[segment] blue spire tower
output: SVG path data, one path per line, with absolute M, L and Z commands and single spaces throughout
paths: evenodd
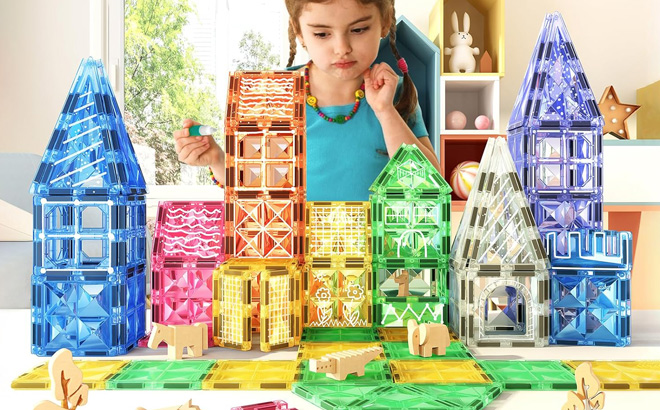
M 75 356 L 112 356 L 127 353 L 145 333 L 146 185 L 107 76 L 101 62 L 88 58 L 81 63 L 30 190 L 34 197 L 32 300 L 32 353 L 41 356 L 51 355 L 61 348 L 68 348 Z
M 514 106 L 508 129 L 508 144 L 542 239 L 550 232 L 557 232 L 557 251 L 561 254 L 566 253 L 568 232 L 584 228 L 602 229 L 602 137 L 603 119 L 561 15 L 557 12 L 546 16 L 521 88 Z

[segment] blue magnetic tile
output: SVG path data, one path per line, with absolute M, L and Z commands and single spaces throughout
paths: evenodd
M 42 195 L 54 194 L 54 190 L 66 190 L 71 195 L 84 195 L 87 190 L 104 188 L 113 194 L 127 194 L 131 192 L 146 192 L 146 185 L 130 140 L 127 134 L 113 91 L 108 85 L 107 75 L 101 62 L 89 58 L 82 61 L 79 67 L 61 113 L 57 121 L 50 141 L 42 158 L 42 164 L 31 186 L 31 193 Z M 116 169 L 119 165 L 124 171 L 118 176 Z
M 81 275 L 72 274 L 67 277 L 60 271 L 55 278 L 40 274 L 32 274 L 32 353 L 41 356 L 51 355 L 61 348 L 67 348 L 76 356 L 114 356 L 127 353 L 144 334 L 144 325 L 146 310 L 144 293 L 141 297 L 137 293 L 143 290 L 146 279 L 144 270 L 131 276 L 115 275 L 88 277 Z
M 551 264 L 553 269 L 566 268 L 593 270 L 597 269 L 615 271 L 625 271 L 630 272 L 632 268 L 632 233 L 624 231 L 620 232 L 608 230 L 604 231 L 588 230 L 581 230 L 568 233 L 561 239 L 556 233 L 548 233 L 546 240 L 546 246 Z M 562 239 L 566 241 L 564 246 L 566 252 L 559 252 L 560 245 L 558 242 Z

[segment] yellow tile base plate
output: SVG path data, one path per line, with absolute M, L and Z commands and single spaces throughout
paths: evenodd
M 290 390 L 292 383 L 296 381 L 297 373 L 298 361 L 262 361 L 240 360 L 218 360 L 204 380 L 202 384 L 202 390 Z
M 83 383 L 88 385 L 89 389 L 101 390 L 105 389 L 105 382 L 131 361 L 103 360 L 101 361 L 73 361 L 82 370 L 83 376 Z M 11 385 L 13 389 L 25 390 L 34 389 L 50 389 L 50 378 L 48 372 L 48 362 L 20 376 L 13 381 Z
M 660 390 L 660 361 L 593 361 L 591 362 L 594 373 L 600 381 L 602 390 Z M 584 361 L 563 361 L 574 370 Z
M 450 384 L 467 383 L 471 384 L 478 383 L 493 383 L 490 379 L 483 371 L 479 365 L 473 360 L 429 360 L 425 361 L 413 360 L 391 360 L 390 365 L 392 375 L 392 379 L 397 383 L 429 383 Z

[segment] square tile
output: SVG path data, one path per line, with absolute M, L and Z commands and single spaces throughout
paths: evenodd
M 479 361 L 479 364 L 493 381 L 501 383 L 505 390 L 573 390 L 577 389 L 574 374 L 565 366 L 561 362 L 555 361 Z
M 393 380 L 397 383 L 434 383 L 443 384 L 468 383 L 473 384 L 488 383 L 492 383 L 491 379 L 487 376 L 474 360 L 430 360 L 426 361 L 414 360 L 391 360 L 390 364 Z
M 296 381 L 297 375 L 298 361 L 260 361 L 238 360 L 219 360 L 214 366 L 204 380 L 202 387 L 205 390 L 287 390 L 291 389 L 291 384 Z
M 181 361 L 138 361 L 132 362 L 128 365 L 119 373 L 106 382 L 106 390 L 113 390 L 130 389 L 147 390 L 176 389 L 191 390 L 200 390 L 202 387 L 202 382 L 215 362 L 211 360 L 183 360 Z

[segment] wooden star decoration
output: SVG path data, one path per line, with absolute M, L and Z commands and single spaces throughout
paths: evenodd
M 630 139 L 628 129 L 627 120 L 634 112 L 640 108 L 640 105 L 628 104 L 621 104 L 613 86 L 607 86 L 604 92 L 599 103 L 599 107 L 601 112 L 604 117 L 604 121 L 603 134 L 611 133 L 620 139 Z

